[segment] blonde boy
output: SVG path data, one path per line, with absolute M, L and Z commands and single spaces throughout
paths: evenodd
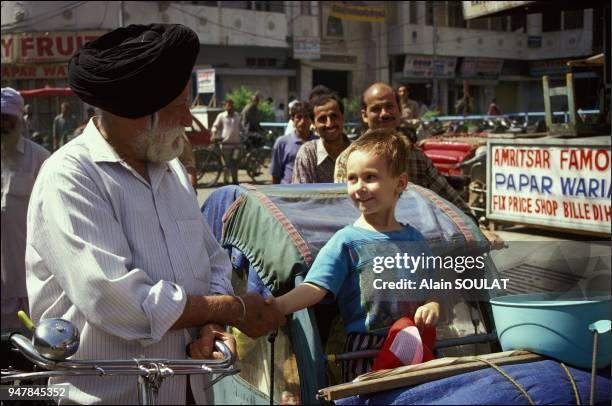
M 404 136 L 392 130 L 370 130 L 352 144 L 347 163 L 347 191 L 350 198 L 361 214 L 355 222 L 338 231 L 319 252 L 304 282 L 286 294 L 273 300 L 283 314 L 289 314 L 320 302 L 329 294 L 337 299 L 348 335 L 347 350 L 381 347 L 387 331 L 380 329 L 381 316 L 371 312 L 367 304 L 373 298 L 365 296 L 359 279 L 368 275 L 362 271 L 368 262 L 360 248 L 369 244 L 393 244 L 405 241 L 424 241 L 423 235 L 409 225 L 400 224 L 395 217 L 395 208 L 398 200 L 408 183 L 408 175 L 405 170 L 406 150 Z M 418 328 L 428 328 L 434 326 L 439 316 L 439 303 L 430 300 L 410 314 Z M 362 362 L 358 368 L 343 373 L 345 380 L 368 370 L 370 365 Z M 403 316 L 395 313 L 395 319 Z

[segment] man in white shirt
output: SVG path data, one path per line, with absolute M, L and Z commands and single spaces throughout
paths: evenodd
M 187 85 L 199 50 L 199 39 L 191 29 L 180 25 L 151 24 L 119 28 L 82 47 L 69 61 L 69 85 L 83 101 L 100 109 L 101 114 L 90 120 L 82 135 L 55 153 L 45 164 L 34 187 L 28 213 L 28 241 L 26 251 L 27 284 L 32 320 L 60 317 L 73 322 L 81 333 L 80 347 L 74 359 L 129 359 L 140 358 L 185 359 L 188 348 L 193 358 L 219 357 L 212 348 L 213 338 L 224 340 L 235 353 L 235 341 L 222 327 L 230 323 L 253 338 L 262 335 L 284 323 L 284 319 L 253 293 L 234 297 L 230 280 L 231 266 L 226 253 L 218 244 L 201 216 L 195 195 L 183 167 L 176 158 L 181 153 L 183 128 L 191 123 Z M 51 383 L 68 383 L 70 403 L 137 404 L 137 377 L 71 377 L 50 378 Z M 204 383 L 209 377 L 193 374 L 188 382 L 184 376 L 174 376 L 163 383 L 158 396 L 159 404 L 184 404 L 191 393 L 198 403 L 205 402 Z M 164 86 L 152 86 L 164 77 Z
M 28 203 L 34 182 L 42 163 L 51 155 L 44 148 L 22 136 L 25 123 L 22 117 L 24 102 L 20 93 L 11 88 L 1 88 L 1 173 L 2 177 L 1 190 L 1 307 L 2 314 L 1 321 L 2 332 L 15 331 L 23 327 L 17 316 L 18 310 L 28 310 L 25 265 L 26 229 L 26 218 Z
M 224 102 L 224 111 L 217 116 L 212 127 L 213 140 L 218 140 L 222 143 L 221 148 L 227 166 L 224 170 L 224 175 L 226 183 L 228 182 L 228 172 L 230 172 L 233 184 L 238 184 L 238 161 L 241 154 L 242 146 L 240 136 L 240 115 L 234 109 L 233 101 L 229 99 Z

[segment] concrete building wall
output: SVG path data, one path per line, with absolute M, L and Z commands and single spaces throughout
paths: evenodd
M 171 2 L 125 1 L 123 9 L 123 24 L 179 23 L 187 26 L 197 32 L 202 44 L 227 45 L 245 45 L 288 48 L 287 37 L 287 19 L 284 13 L 201 6 Z M 121 1 L 91 2 L 57 1 L 33 1 L 21 2 L 7 1 L 2 3 L 2 26 L 16 32 L 69 31 L 100 29 L 110 30 L 119 26 Z M 84 4 L 75 7 L 79 2 Z

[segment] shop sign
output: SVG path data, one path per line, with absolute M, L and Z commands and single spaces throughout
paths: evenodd
M 456 57 L 437 56 L 434 63 L 434 58 L 430 56 L 410 55 L 406 55 L 404 63 L 403 76 L 408 77 L 422 77 L 429 78 L 433 77 L 434 69 L 437 78 L 451 78 L 455 77 Z
M 334 1 L 331 6 L 330 15 L 337 18 L 355 21 L 368 22 L 384 22 L 386 18 L 386 11 L 385 7 L 375 6 L 365 6 L 351 5 Z
M 487 213 L 487 218 L 529 224 L 533 224 L 565 229 L 589 231 L 610 234 L 611 228 L 611 201 L 612 197 L 611 174 L 611 152 L 609 147 L 539 146 L 521 146 L 491 142 L 488 146 Z
M 68 69 L 67 63 L 63 63 L 59 64 L 2 64 L 2 78 L 5 79 L 64 79 L 67 77 Z
M 320 37 L 295 37 L 293 41 L 293 59 L 314 60 L 319 60 L 321 56 L 321 46 Z
M 523 6 L 533 2 L 534 1 L 462 1 L 464 17 L 466 20 L 503 11 L 517 7 Z
M 464 58 L 461 67 L 461 76 L 465 78 L 497 79 L 502 70 L 503 64 L 503 60 L 499 59 L 481 58 Z
M 198 94 L 209 93 L 215 93 L 215 69 L 200 69 L 196 71 L 197 80 Z
M 545 75 L 563 75 L 569 72 L 569 69 L 567 65 L 567 60 L 563 59 L 558 59 L 556 60 L 548 60 L 534 61 L 530 62 L 530 75 L 538 77 Z
M 2 34 L 1 41 L 1 60 L 2 64 L 9 63 L 23 63 L 54 62 L 61 62 L 68 61 L 72 55 L 86 43 L 94 40 L 105 33 L 105 31 L 85 31 L 83 32 L 50 32 L 10 34 Z

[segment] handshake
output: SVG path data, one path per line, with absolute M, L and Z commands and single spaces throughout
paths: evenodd
M 236 298 L 244 304 L 242 317 L 231 324 L 250 337 L 255 338 L 265 335 L 281 326 L 286 324 L 286 320 L 285 316 L 275 304 L 272 297 L 266 299 L 255 293 L 247 293 Z

